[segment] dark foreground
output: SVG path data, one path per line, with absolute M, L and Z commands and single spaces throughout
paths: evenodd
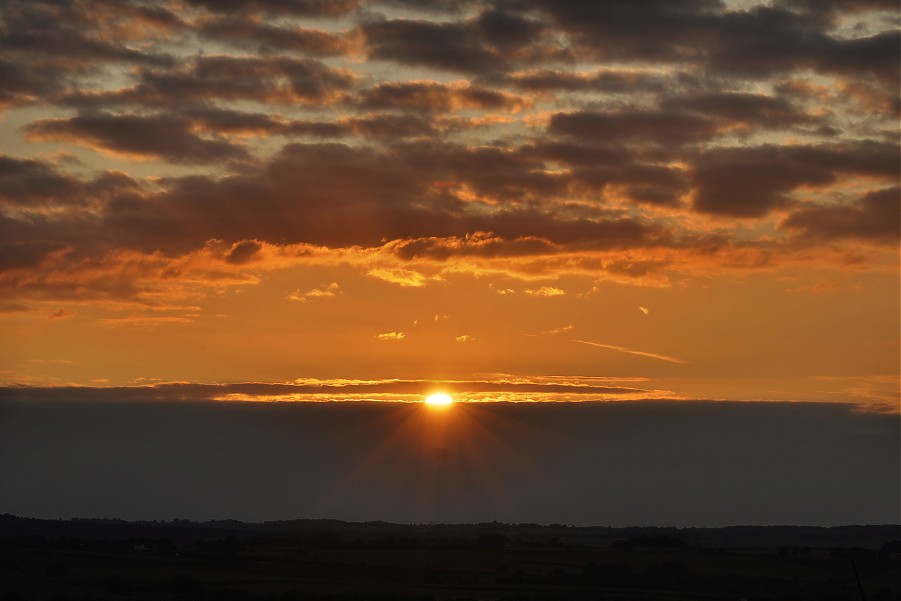
M 116 520 L 35 520 L 0 515 L 0 600 L 160 599 L 235 600 L 358 600 L 499 599 L 654 600 L 861 599 L 855 571 L 868 601 L 901 600 L 901 545 L 898 526 L 796 527 L 736 527 L 713 529 L 571 527 L 503 524 L 402 526 L 384 523 L 352 523 L 316 520 L 248 524 L 237 522 L 127 522 Z

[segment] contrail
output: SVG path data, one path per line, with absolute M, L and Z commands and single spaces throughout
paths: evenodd
M 624 353 L 648 357 L 668 362 L 680 364 L 688 363 L 680 359 L 664 355 L 640 351 L 630 349 L 622 347 L 598 343 L 589 341 L 572 339 L 571 341 L 580 343 L 591 346 L 609 349 Z

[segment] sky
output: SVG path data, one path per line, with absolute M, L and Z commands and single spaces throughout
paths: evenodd
M 662 403 L 763 402 L 793 425 L 793 402 L 855 424 L 865 412 L 897 422 L 899 410 L 901 192 L 899 10 L 895 0 L 648 1 L 500 0 L 5 0 L 0 8 L 0 341 L 0 402 L 6 408 L 161 403 L 178 419 L 173 401 L 419 401 L 440 390 L 460 401 L 627 402 L 657 425 Z M 892 444 L 879 469 L 897 468 L 897 426 Z M 9 443 L 6 458 L 32 452 Z M 742 427 L 719 412 L 729 433 Z

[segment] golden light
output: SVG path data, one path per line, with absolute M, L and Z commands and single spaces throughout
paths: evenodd
M 454 401 L 450 395 L 443 393 L 435 393 L 426 397 L 425 404 L 431 407 L 447 407 L 453 404 Z

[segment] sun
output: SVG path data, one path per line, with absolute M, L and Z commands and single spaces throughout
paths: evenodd
M 453 399 L 450 395 L 443 393 L 434 393 L 426 397 L 425 404 L 431 407 L 448 407 L 454 403 Z

